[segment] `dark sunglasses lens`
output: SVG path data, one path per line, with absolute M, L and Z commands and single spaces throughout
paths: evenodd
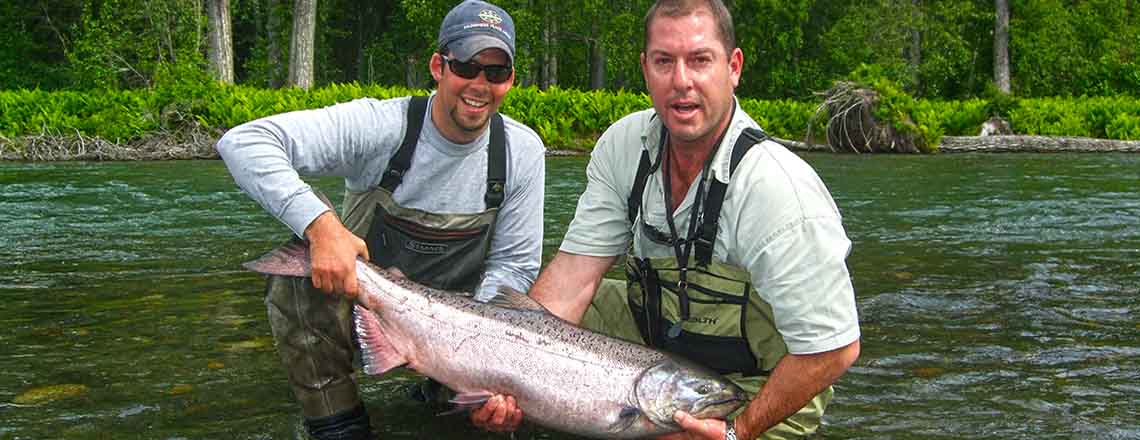
M 462 78 L 469 79 L 473 79 L 477 77 L 480 71 L 485 72 L 487 80 L 492 83 L 503 83 L 510 79 L 513 70 L 510 66 L 498 65 L 484 66 L 476 62 L 461 62 L 451 59 L 447 59 L 447 63 L 451 71 Z
M 460 62 L 450 59 L 448 63 L 451 71 L 461 77 L 467 79 L 473 79 L 480 73 L 481 68 L 478 64 L 470 62 Z
M 483 69 L 486 75 L 487 80 L 492 83 L 503 83 L 510 79 L 512 68 L 505 66 L 484 66 Z

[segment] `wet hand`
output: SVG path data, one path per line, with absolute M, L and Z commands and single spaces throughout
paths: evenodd
M 523 416 L 522 411 L 517 406 L 514 396 L 494 395 L 480 408 L 471 412 L 471 421 L 473 425 L 490 432 L 514 432 L 521 423 Z
M 724 440 L 725 436 L 726 424 L 724 420 L 716 419 L 698 419 L 683 411 L 676 411 L 674 415 L 674 419 L 681 427 L 684 431 L 663 436 L 657 438 L 660 440 Z
M 312 282 L 315 287 L 327 293 L 341 293 L 351 298 L 356 297 L 360 291 L 356 276 L 356 260 L 358 256 L 368 261 L 369 257 L 366 243 L 344 227 L 332 211 L 326 211 L 311 223 L 304 233 L 310 244 Z

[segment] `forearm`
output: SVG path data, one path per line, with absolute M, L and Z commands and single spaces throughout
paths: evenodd
M 314 194 L 310 186 L 302 180 L 287 150 L 286 140 L 287 136 L 281 127 L 267 119 L 251 122 L 237 127 L 226 133 L 217 143 L 216 148 L 238 186 L 267 212 L 290 227 L 298 236 L 302 236 L 309 224 L 327 208 Z
M 299 237 L 317 216 L 326 211 L 326 207 L 302 179 L 302 175 L 323 175 L 354 176 L 355 169 L 372 170 L 374 159 L 382 154 L 376 149 L 399 137 L 398 126 L 382 126 L 374 115 L 381 114 L 369 101 L 360 100 L 324 108 L 284 113 L 241 124 L 228 132 L 218 141 L 216 148 L 239 187 L 273 216 L 286 223 Z M 383 107 L 397 107 L 394 103 Z
M 801 409 L 814 397 L 836 381 L 858 357 L 860 349 L 859 340 L 846 346 L 832 351 L 808 355 L 800 355 L 788 354 L 779 362 L 760 392 L 750 403 L 746 409 L 735 421 L 739 439 L 755 438 Z
M 543 305 L 554 314 L 573 323 L 578 323 L 587 309 L 605 272 L 614 264 L 618 256 L 607 256 L 601 257 L 573 254 L 559 251 L 548 266 L 542 271 L 531 290 L 530 295 L 533 299 Z

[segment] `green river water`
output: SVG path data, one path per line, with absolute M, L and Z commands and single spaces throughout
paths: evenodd
M 1140 155 L 1051 155 L 1017 154 L 910 156 L 805 154 L 835 195 L 855 247 L 848 261 L 857 291 L 863 335 L 861 359 L 836 385 L 837 395 L 827 415 L 822 438 L 909 439 L 948 438 L 1140 438 L 1140 194 Z M 281 370 L 265 317 L 262 279 L 239 266 L 281 242 L 289 232 L 238 191 L 220 161 L 97 163 L 0 163 L 0 439 L 93 438 L 197 439 L 202 438 L 300 438 L 299 412 Z M 403 388 L 413 377 L 398 374 L 361 379 L 365 399 L 380 438 L 510 438 L 471 431 L 462 416 L 439 416 L 405 399 Z M 559 243 L 583 185 L 584 158 L 548 159 L 545 253 L 547 260 Z M 341 194 L 338 179 L 314 180 L 326 194 Z M 530 429 L 517 437 L 566 438 L 562 435 Z

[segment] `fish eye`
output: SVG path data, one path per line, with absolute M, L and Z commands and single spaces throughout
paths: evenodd
M 703 395 L 708 394 L 712 392 L 711 386 L 707 385 L 708 384 L 703 384 L 696 389 L 698 393 Z

